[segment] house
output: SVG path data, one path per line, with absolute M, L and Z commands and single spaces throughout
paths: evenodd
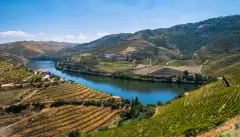
M 60 80 L 61 82 L 66 80 L 63 79 L 65 78 L 61 78 Z
M 38 72 L 36 73 L 41 74 L 45 72 L 44 69 L 40 69 L 36 71 Z
M 50 75 L 46 74 L 48 75 L 45 75 L 42 79 L 42 81 L 48 81 L 50 79 Z
M 103 58 L 121 58 L 121 55 L 120 54 L 116 54 L 112 53 L 114 54 L 104 54 L 99 57 Z

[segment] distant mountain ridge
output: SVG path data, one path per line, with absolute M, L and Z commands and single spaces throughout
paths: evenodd
M 74 61 L 72 64 L 85 62 L 85 64 L 91 63 L 97 66 L 102 64 L 95 60 L 101 56 L 127 53 L 131 61 L 137 64 L 141 64 L 148 65 L 151 58 L 151 65 L 163 65 L 173 60 L 192 60 L 196 65 L 201 66 L 202 73 L 209 75 L 214 75 L 218 76 L 229 72 L 238 68 L 240 60 L 237 55 L 240 54 L 240 15 L 234 15 L 230 16 L 213 18 L 198 22 L 177 25 L 167 28 L 161 28 L 152 30 L 148 29 L 138 31 L 134 33 L 124 33 L 108 35 L 91 42 L 77 45 L 70 49 L 65 50 L 65 49 L 60 50 L 57 55 L 61 58 L 65 56 Z M 216 73 L 212 74 L 214 70 Z
M 194 23 L 190 23 L 177 25 L 169 28 L 162 28 L 151 30 L 149 29 L 138 31 L 132 34 L 131 33 L 121 34 L 114 34 L 108 35 L 96 40 L 89 43 L 79 44 L 74 47 L 69 51 L 82 51 L 87 49 L 88 46 L 88 50 L 92 50 L 104 47 L 105 48 L 110 47 L 114 45 L 119 47 L 118 43 L 124 41 L 130 41 L 134 39 L 141 39 L 146 41 L 156 46 L 160 47 L 164 47 L 170 49 L 178 49 L 184 55 L 190 55 L 199 49 L 203 46 L 217 39 L 226 35 L 229 35 L 233 33 L 239 33 L 240 29 L 240 15 L 235 15 L 231 16 L 214 18 Z
M 12 59 L 10 60 L 16 59 L 16 56 L 19 60 L 21 57 L 23 61 L 33 58 L 41 56 L 48 53 L 52 53 L 64 48 L 70 48 L 77 44 L 75 43 L 57 42 L 50 41 L 44 42 L 46 41 L 17 41 L 19 42 L 15 42 L 0 44 L 0 50 L 2 58 L 3 61 L 8 55 L 8 60 Z M 15 58 L 11 58 L 9 57 L 14 57 L 9 55 L 14 55 Z

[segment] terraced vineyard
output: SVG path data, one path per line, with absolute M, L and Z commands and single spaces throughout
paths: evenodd
M 74 83 L 66 82 L 64 83 L 59 85 L 48 87 L 39 91 L 33 96 L 29 99 L 28 98 L 27 102 L 48 102 L 60 100 L 107 100 L 111 98 L 111 95 L 108 94 L 82 85 Z
M 238 69 L 238 70 L 234 72 L 229 75 L 225 76 L 226 79 L 230 85 L 240 85 L 240 69 Z
M 227 87 L 222 79 L 218 81 L 205 86 L 195 91 L 191 92 L 187 95 L 179 99 L 171 101 L 170 104 L 158 107 L 157 113 L 152 118 L 113 129 L 109 130 L 102 133 L 98 133 L 93 136 L 105 137 L 106 136 L 110 137 L 125 136 L 139 136 L 140 134 L 146 136 L 167 136 L 165 137 L 174 136 L 180 136 L 184 135 L 193 136 L 200 134 L 205 131 L 226 121 L 227 119 L 239 114 L 240 110 L 240 88 L 238 84 L 240 83 L 239 72 L 236 72 L 231 75 L 226 76 L 231 79 L 231 87 Z
M 78 130 L 81 132 L 88 132 L 100 127 L 109 120 L 116 116 L 117 116 L 120 111 L 121 110 L 112 110 L 111 108 L 97 107 L 89 106 L 91 107 L 80 106 L 68 105 L 67 105 L 55 108 L 51 108 L 51 109 L 45 112 L 39 114 L 23 121 L 15 125 L 9 130 L 5 131 L 1 133 L 2 135 L 10 137 L 15 136 L 47 136 L 45 137 L 54 136 L 65 136 L 70 132 L 74 130 Z
M 20 113 L 22 114 L 15 114 L 1 115 L 0 118 L 0 129 L 3 127 L 7 126 L 16 122 L 19 121 L 24 118 L 24 114 Z
M 4 106 L 5 105 L 9 105 L 14 104 L 21 101 L 21 99 L 28 95 L 29 94 L 30 94 L 34 91 L 29 88 L 23 88 L 21 89 L 15 89 L 5 90 L 1 91 L 0 89 L 0 107 Z
M 19 82 L 25 78 L 30 76 L 34 73 L 32 72 L 26 71 L 24 68 L 18 67 L 8 63 L 4 62 L 0 62 L 0 84 L 5 84 L 15 82 Z

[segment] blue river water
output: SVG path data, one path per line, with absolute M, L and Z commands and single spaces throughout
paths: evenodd
M 60 71 L 55 69 L 55 63 L 52 61 L 32 61 L 26 66 L 29 68 L 33 70 L 43 69 L 61 77 L 65 78 L 67 80 L 72 80 L 76 82 L 104 92 L 110 93 L 116 96 L 118 96 L 129 99 L 133 99 L 137 96 L 142 103 L 144 104 L 148 104 L 150 103 L 155 104 L 159 101 L 164 102 L 166 102 L 172 99 L 176 96 L 183 92 L 187 92 L 197 88 L 197 86 L 193 84 L 183 84 L 161 83 L 151 82 L 139 81 L 129 80 L 113 78 L 98 76 L 92 76 L 79 74 Z

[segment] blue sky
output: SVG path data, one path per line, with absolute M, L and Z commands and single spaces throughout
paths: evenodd
M 0 43 L 22 40 L 48 40 L 72 42 L 77 42 L 81 43 L 93 40 L 108 34 L 118 33 L 135 32 L 144 29 L 151 29 L 171 27 L 173 25 L 199 21 L 214 17 L 224 16 L 238 14 L 240 13 L 240 0 L 0 0 Z

